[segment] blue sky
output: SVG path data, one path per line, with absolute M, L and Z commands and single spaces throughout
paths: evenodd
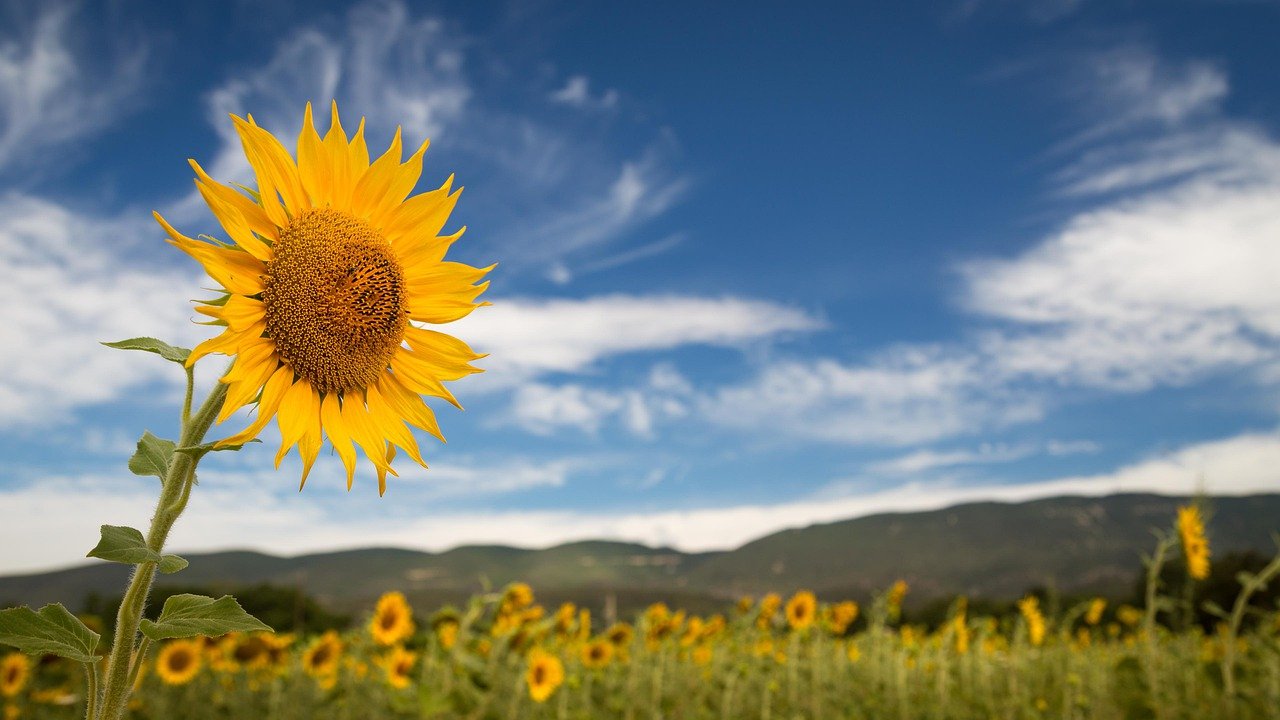
M 0 572 L 78 563 L 101 523 L 146 525 L 156 487 L 123 468 L 142 429 L 173 436 L 182 373 L 158 360 L 107 350 L 95 341 L 150 334 L 191 346 L 207 335 L 188 303 L 210 284 L 149 219 L 157 208 L 187 232 L 219 232 L 191 185 L 190 156 L 224 182 L 250 179 L 227 113 L 248 114 L 292 144 L 306 100 L 368 118 L 370 147 L 384 148 L 399 123 L 411 145 L 430 136 L 421 191 L 454 174 L 466 190 L 447 229 L 469 226 L 455 258 L 481 266 L 497 261 L 487 307 L 447 329 L 488 353 L 486 372 L 453 385 L 467 411 L 437 408 L 448 445 L 425 440 L 430 471 L 406 468 L 380 500 L 368 466 L 348 494 L 337 459 L 326 454 L 301 494 L 293 459 L 274 471 L 268 444 L 211 458 L 171 544 L 177 551 L 249 547 L 284 553 L 379 544 L 439 549 L 470 541 L 536 546 L 594 536 L 701 549 L 728 547 L 777 529 L 879 511 L 929 508 L 966 500 L 1140 491 L 1240 493 L 1280 489 L 1280 112 L 1277 2 L 936 1 L 857 8 L 700 5 L 500 3 L 184 3 L 165 10 L 118 4 L 0 4 L 0 308 L 0 512 Z M 198 369 L 207 385 L 222 366 L 215 357 Z

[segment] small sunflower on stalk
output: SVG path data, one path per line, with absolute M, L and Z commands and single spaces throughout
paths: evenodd
M 397 591 L 384 593 L 378 601 L 369 626 L 372 637 L 379 645 L 388 646 L 398 643 L 411 636 L 415 629 L 411 609 L 404 595 Z
M 1032 595 L 1018 601 L 1017 606 L 1027 625 L 1028 639 L 1033 646 L 1040 646 L 1044 642 L 1046 634 L 1046 622 L 1044 616 L 1039 607 L 1039 599 Z
M 186 365 L 214 352 L 236 357 L 221 381 L 229 387 L 217 422 L 224 422 L 240 407 L 257 402 L 257 418 L 246 428 L 218 442 L 220 448 L 250 442 L 276 417 L 282 438 L 275 465 L 296 445 L 303 464 L 301 482 L 305 481 L 327 437 L 346 470 L 350 490 L 359 447 L 376 468 L 381 495 L 398 448 L 425 469 L 426 465 L 407 423 L 444 440 L 432 411 L 422 396 L 439 397 L 461 408 L 444 383 L 481 371 L 470 363 L 482 357 L 460 340 L 427 327 L 456 321 L 483 304 L 475 301 L 489 284 L 480 280 L 491 270 L 443 260 L 448 250 L 463 232 L 439 236 L 461 191 L 451 191 L 452 176 L 439 189 L 409 197 L 420 176 L 426 143 L 404 162 L 399 129 L 386 153 L 371 163 L 364 137 L 364 121 L 349 139 L 343 128 L 334 102 L 330 127 L 323 140 L 315 129 L 310 103 L 306 107 L 295 156 L 250 117 L 231 117 L 257 181 L 257 192 L 247 193 L 214 180 L 193 160 L 197 187 L 233 244 L 188 238 L 156 213 L 171 242 L 194 258 L 223 289 L 223 294 L 197 308 L 225 331 L 193 348 Z
M 171 641 L 164 646 L 157 657 L 156 664 L 157 676 L 167 685 L 185 685 L 197 676 L 202 666 L 203 644 L 200 640 L 187 639 Z
M 581 659 L 584 666 L 590 669 L 600 669 L 610 664 L 615 652 L 614 646 L 606 637 L 601 637 L 584 644 L 581 649 Z
M 1084 618 L 1086 623 L 1091 626 L 1095 626 L 1099 624 L 1103 616 L 1107 603 L 1106 599 L 1098 597 L 1091 600 Z
M 828 607 L 824 619 L 824 623 L 829 632 L 836 636 L 843 635 L 857 618 L 859 610 L 858 604 L 853 601 L 844 601 Z
M 1200 508 L 1196 504 L 1177 508 L 1177 526 L 1188 573 L 1192 579 L 1203 580 L 1208 577 L 1210 568 L 1210 552 Z
M 529 653 L 525 678 L 529 695 L 536 702 L 545 702 L 564 681 L 564 668 L 560 659 L 540 648 L 535 648 Z
M 803 590 L 794 594 L 786 604 L 785 613 L 789 626 L 794 630 L 806 630 L 812 625 L 816 616 L 817 602 L 815 595 L 811 591 Z
M 417 653 L 411 652 L 400 646 L 395 646 L 382 661 L 388 684 L 397 689 L 405 689 L 411 684 L 412 678 L 411 673 L 418 657 Z
M 324 678 L 337 672 L 345 646 L 336 631 L 329 630 L 320 637 L 312 641 L 302 655 L 302 664 L 305 672 L 315 678 Z
M 25 686 L 31 674 L 31 661 L 25 654 L 15 652 L 7 654 L 0 661 L 0 696 L 8 698 L 16 696 Z

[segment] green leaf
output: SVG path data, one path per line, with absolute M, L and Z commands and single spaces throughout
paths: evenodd
M 155 622 L 146 619 L 142 620 L 140 628 L 144 635 L 155 641 L 171 638 L 199 636 L 217 637 L 233 631 L 271 631 L 270 627 L 245 612 L 234 598 L 228 595 L 215 600 L 204 595 L 180 594 L 171 597 L 167 600 L 159 617 Z
M 189 564 L 187 560 L 177 555 L 171 554 L 165 554 L 160 559 L 158 566 L 160 572 L 166 574 L 172 574 L 180 571 L 186 568 Z
M 38 612 L 26 607 L 13 608 L 0 611 L 0 644 L 10 645 L 25 653 L 35 655 L 53 654 L 87 664 L 96 661 L 94 652 L 100 637 L 60 604 L 51 604 L 43 607 Z
M 172 452 L 187 454 L 199 459 L 209 452 L 226 451 L 240 451 L 246 444 L 253 443 L 262 443 L 260 439 L 254 438 L 244 443 L 218 447 L 215 442 L 205 443 L 195 446 L 177 447 Z
M 1230 618 L 1228 614 L 1220 605 L 1210 600 L 1204 602 L 1202 605 L 1205 611 L 1217 617 L 1224 619 Z
M 137 350 L 155 353 L 167 360 L 181 364 L 185 364 L 191 351 L 185 348 L 176 347 L 157 339 L 148 337 L 140 337 L 114 342 L 102 342 L 103 345 L 117 349 L 128 350 Z
M 175 442 L 160 438 L 146 431 L 137 443 L 137 449 L 135 453 L 130 459 L 128 465 L 130 471 L 139 476 L 156 476 L 163 482 L 167 475 L 172 456 L 175 451 Z
M 86 556 L 94 557 L 113 562 L 128 564 L 139 564 L 149 562 L 157 562 L 161 560 L 160 555 L 148 547 L 140 531 L 132 527 L 122 526 L 101 525 L 101 540 Z

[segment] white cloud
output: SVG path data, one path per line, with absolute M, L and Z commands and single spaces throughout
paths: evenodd
M 482 362 L 495 383 L 506 384 L 538 374 L 583 372 L 604 358 L 620 354 L 666 350 L 693 344 L 733 347 L 785 333 L 806 332 L 822 328 L 823 322 L 799 310 L 769 302 L 731 297 L 705 298 L 672 295 L 644 296 L 618 294 L 576 299 L 497 298 L 492 307 L 486 307 L 449 327 L 479 350 L 493 354 Z
M 589 81 L 587 77 L 582 75 L 575 75 L 568 78 L 564 87 L 551 93 L 548 97 L 553 102 L 567 105 L 581 109 L 612 109 L 617 105 L 619 98 L 619 93 L 613 89 L 606 90 L 598 97 L 592 97 L 589 88 Z
M 1275 491 L 1280 482 L 1280 435 L 1260 432 L 1197 444 L 1102 473 L 1012 485 L 964 486 L 946 482 L 914 482 L 878 492 L 835 496 L 822 491 L 784 503 L 627 512 L 479 510 L 435 514 L 397 511 L 404 504 L 344 495 L 325 501 L 320 493 L 274 495 L 268 488 L 280 478 L 259 478 L 228 484 L 212 477 L 197 488 L 190 508 L 176 526 L 170 547 L 175 553 L 253 547 L 280 554 L 387 545 L 436 551 L 474 542 L 539 547 L 583 539 L 612 539 L 673 546 L 688 551 L 727 549 L 779 530 L 885 512 L 927 511 L 965 502 L 990 501 L 1016 502 L 1060 495 L 1102 496 L 1120 491 L 1188 495 L 1202 489 L 1215 496 Z M 32 571 L 83 562 L 83 553 L 96 542 L 97 525 L 106 522 L 144 527 L 152 509 L 154 485 L 137 478 L 125 481 L 90 476 L 45 478 L 22 487 L 0 489 L 0 504 L 7 509 L 7 521 L 0 529 L 0 545 L 28 549 L 0 558 L 0 572 Z M 520 475 L 512 489 L 558 484 L 555 468 Z M 497 470 L 445 472 L 446 481 L 465 485 Z M 31 545 L 29 538 L 39 536 L 43 541 Z
M 149 221 L 79 215 L 55 203 L 20 195 L 0 196 L 0 265 L 5 266 L 6 280 L 0 284 L 0 305 L 6 308 L 6 321 L 0 325 L 0 427 L 40 426 L 61 420 L 76 406 L 116 399 L 157 377 L 181 382 L 182 371 L 158 359 L 102 347 L 98 342 L 140 336 L 158 336 L 185 345 L 203 335 L 190 321 L 190 294 L 197 293 L 201 283 L 192 271 L 157 271 L 143 263 L 131 264 L 125 253 L 131 245 L 117 238 L 158 236 Z
M 1016 446 L 983 444 L 976 450 L 965 450 L 939 451 L 927 449 L 920 450 L 901 456 L 871 464 L 867 468 L 869 472 L 896 475 L 914 474 L 938 468 L 962 465 L 989 464 L 1016 461 L 1030 456 L 1036 452 L 1033 446 L 1025 444 Z
M 119 118 L 142 85 L 147 44 L 132 39 L 128 53 L 119 47 L 87 49 L 73 39 L 75 9 L 69 4 L 45 5 L 29 23 L 17 18 L 16 11 L 0 39 L 0 172 L 21 168 L 42 171 L 54 164 L 41 162 L 50 148 L 87 136 L 106 127 Z

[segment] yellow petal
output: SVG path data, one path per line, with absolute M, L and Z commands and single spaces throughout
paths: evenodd
M 376 466 L 384 468 L 396 476 L 396 472 L 387 465 L 384 456 L 383 438 L 378 437 L 371 423 L 364 405 L 364 401 L 359 392 L 352 392 L 344 394 L 342 406 L 342 415 L 345 426 L 355 443 L 359 445 L 368 457 Z
M 237 209 L 251 230 L 261 236 L 273 241 L 278 239 L 278 227 L 267 215 L 264 209 L 250 198 L 234 188 L 213 180 L 194 159 L 188 162 L 196 173 L 199 181 L 220 198 L 222 202 Z
M 406 388 L 393 376 L 384 373 L 377 384 L 382 398 L 389 403 L 396 415 L 403 418 L 411 424 L 426 431 L 441 441 L 445 441 L 431 408 L 425 404 L 419 395 Z
M 353 481 L 356 458 L 349 433 L 343 419 L 338 397 L 336 393 L 327 393 L 323 399 L 321 405 L 321 421 L 325 432 L 347 471 L 347 489 L 351 489 Z
M 225 202 L 209 187 L 203 181 L 196 179 L 196 187 L 224 229 L 235 243 L 258 260 L 266 262 L 272 259 L 273 255 L 272 249 L 254 235 L 242 214 L 237 208 Z
M 321 405 L 322 401 L 319 393 L 313 390 L 311 401 L 312 406 L 307 413 L 307 424 L 304 432 L 298 443 L 299 452 L 303 465 L 299 489 L 303 488 L 323 443 L 323 439 L 321 419 Z
M 186 252 L 199 262 L 208 274 L 230 292 L 243 295 L 254 295 L 260 293 L 264 288 L 262 276 L 265 272 L 265 265 L 247 252 L 217 247 L 208 243 L 197 241 L 180 233 L 158 213 L 152 214 L 170 236 L 170 242 Z
M 357 179 L 351 204 L 351 211 L 358 216 L 368 218 L 370 209 L 375 206 L 380 196 L 385 193 L 392 182 L 394 170 L 399 167 L 401 161 L 402 147 L 401 130 L 398 126 L 390 146 L 386 152 L 380 157 Z
M 352 153 L 342 127 L 336 102 L 334 100 L 331 111 L 331 125 L 323 140 L 324 148 L 330 163 L 330 200 L 334 209 L 345 210 L 349 209 L 356 173 L 353 167 Z
M 283 458 L 287 453 L 303 436 L 310 420 L 307 413 L 313 409 L 312 396 L 317 394 L 305 378 L 299 378 L 287 391 L 277 411 L 277 422 L 283 439 L 275 458 L 275 466 L 277 470 Z
M 396 379 L 407 389 L 419 395 L 428 395 L 442 398 L 461 409 L 461 406 L 451 392 L 445 388 L 439 379 L 430 374 L 428 370 L 409 357 L 410 353 L 398 352 L 391 359 L 390 364 Z
M 243 444 L 255 438 L 274 416 L 285 393 L 291 385 L 294 377 L 292 369 L 282 364 L 272 375 L 263 388 L 261 397 L 258 404 L 258 416 L 251 425 L 239 432 L 221 440 L 215 444 L 219 447 Z
M 400 418 L 391 408 L 374 385 L 366 389 L 367 403 L 372 423 L 378 434 L 393 443 L 404 449 L 411 459 L 425 468 L 426 464 L 421 456 L 416 440 Z
M 285 203 L 285 207 L 295 215 L 311 206 L 298 175 L 297 166 L 288 152 L 276 138 L 264 129 L 233 115 L 232 119 L 262 190 L 265 183 L 279 192 Z M 263 189 L 264 207 L 267 193 Z
M 381 497 L 385 494 L 386 488 L 386 480 L 387 470 L 380 466 L 376 469 L 379 488 L 379 496 Z M 390 469 L 390 464 L 396 454 L 396 446 L 388 442 L 385 445 L 385 455 L 386 467 Z
M 259 338 L 265 329 L 265 322 L 260 322 L 250 326 L 243 331 L 237 331 L 229 328 L 221 334 L 199 344 L 192 350 L 186 362 L 186 367 L 192 367 L 198 360 L 206 355 L 213 353 L 232 355 L 237 354 L 238 348 Z
M 412 349 L 411 355 L 433 375 L 444 381 L 452 381 L 484 370 L 472 366 L 470 362 L 485 356 L 477 354 L 462 341 L 446 334 L 410 325 L 405 329 L 405 338 Z
M 427 240 L 437 235 L 446 223 L 463 189 L 450 193 L 453 178 L 452 174 L 439 189 L 417 195 L 406 200 L 387 214 L 383 225 L 388 241 L 399 251 L 403 252 L 413 243 Z
M 312 207 L 318 207 L 327 203 L 330 191 L 331 161 L 328 153 L 314 126 L 311 103 L 307 102 L 304 114 L 304 118 L 297 145 L 298 170 L 300 179 L 311 201 Z

